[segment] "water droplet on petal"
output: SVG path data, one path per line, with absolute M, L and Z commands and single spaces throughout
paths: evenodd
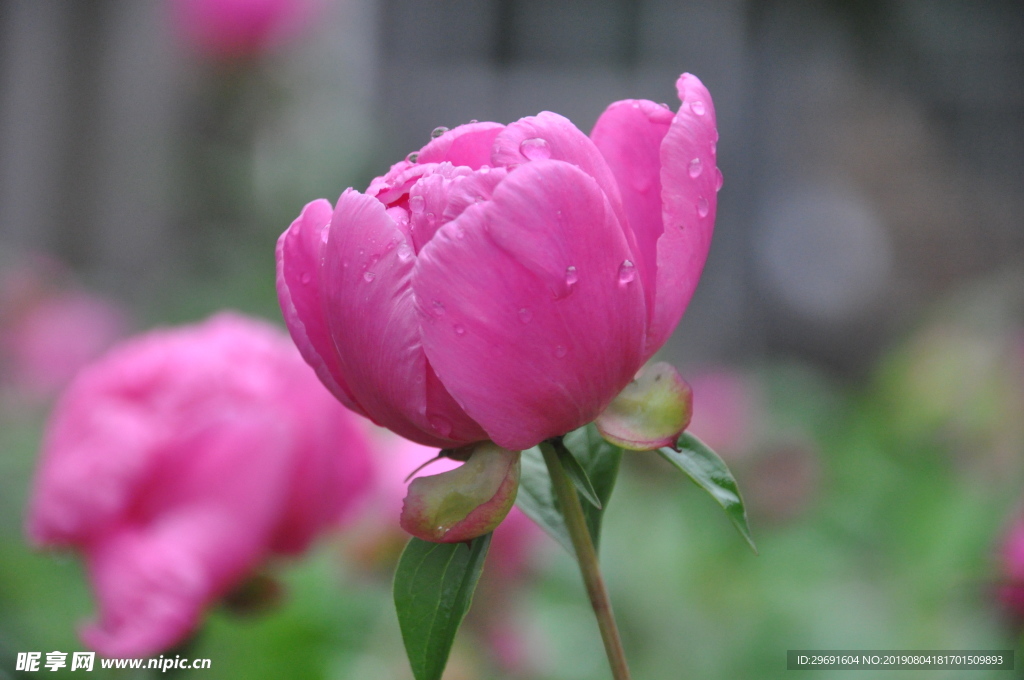
M 520 144 L 520 151 L 522 155 L 531 160 L 539 160 L 551 158 L 551 150 L 546 139 L 540 138 L 531 138 L 523 140 Z
M 329 236 L 329 230 L 328 228 L 324 228 L 321 232 L 321 242 L 325 244 L 328 242 Z
M 434 316 L 439 318 L 444 315 L 445 311 L 445 307 L 442 302 L 435 300 L 431 303 L 431 312 Z
M 708 200 L 702 196 L 703 197 L 699 197 L 697 204 L 697 212 L 699 217 L 703 218 L 708 215 L 710 206 Z
M 530 322 L 533 318 L 533 314 L 531 310 L 525 307 L 518 310 L 518 316 L 521 322 L 525 324 Z
M 712 156 L 716 156 L 717 154 L 717 142 L 713 141 L 710 144 L 710 148 Z
M 397 253 L 399 260 L 403 262 L 407 262 L 411 259 L 413 255 L 413 251 L 407 242 L 403 242 L 402 244 L 398 246 Z
M 490 166 L 486 165 L 482 165 L 478 171 L 481 174 L 488 174 L 491 170 Z
M 435 415 L 428 418 L 431 427 L 443 437 L 446 437 L 450 435 L 452 431 L 452 424 L 446 419 L 440 416 Z
M 464 335 L 466 331 L 464 327 L 461 325 L 457 324 L 452 327 L 457 336 L 462 336 Z
M 705 105 L 703 101 L 699 100 L 693 100 L 689 105 L 694 114 L 702 117 L 705 113 Z
M 566 347 L 562 345 L 557 345 L 554 350 L 554 355 L 558 358 L 563 358 L 567 355 L 568 351 Z
M 366 271 L 363 275 L 363 279 L 368 283 L 372 282 L 375 278 L 375 273 L 371 271 Z
M 431 135 L 432 138 L 437 138 L 441 136 L 445 133 L 449 131 L 449 128 L 443 126 L 439 126 L 432 130 Z
M 566 268 L 565 278 L 565 282 L 567 286 L 572 287 L 579 281 L 579 277 L 576 266 L 570 266 Z
M 304 272 L 301 276 L 301 284 L 307 285 L 311 283 L 312 278 L 310 272 Z
M 716 167 L 716 173 L 715 188 L 716 192 L 721 190 L 723 185 L 724 181 L 723 175 L 720 169 Z
M 694 179 L 698 178 L 701 175 L 703 168 L 700 158 L 695 158 L 690 161 L 688 168 L 689 176 Z
M 640 108 L 640 104 L 639 103 L 634 101 L 631 105 L 633 109 L 638 109 Z
M 624 287 L 634 281 L 636 277 L 636 269 L 634 264 L 629 260 L 625 260 L 620 266 L 618 276 L 618 280 L 620 287 Z
M 419 195 L 409 197 L 409 203 L 410 211 L 415 214 L 423 213 L 424 208 L 424 200 L 423 196 Z
M 407 155 L 406 160 L 407 162 L 415 164 L 418 160 L 418 156 L 419 154 L 415 152 L 414 152 Z
M 478 123 L 478 120 L 476 119 L 472 119 L 468 122 L 471 124 L 475 124 Z

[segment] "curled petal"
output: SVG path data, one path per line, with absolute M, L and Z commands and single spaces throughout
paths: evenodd
M 416 478 L 409 486 L 401 517 L 401 526 L 409 533 L 426 541 L 450 543 L 467 541 L 493 531 L 509 512 L 515 500 L 520 477 L 520 452 L 504 449 L 490 442 L 484 442 L 473 447 L 465 463 L 456 469 L 435 475 Z
M 430 370 L 420 342 L 419 319 L 410 279 L 416 260 L 405 236 L 377 200 L 349 189 L 342 195 L 335 210 L 324 254 L 323 289 L 328 327 L 334 338 L 339 371 L 345 376 L 363 410 L 371 419 L 403 436 L 426 445 L 442 447 L 486 439 L 486 435 L 447 394 L 429 389 Z
M 280 305 L 291 336 L 303 357 L 324 384 L 338 399 L 352 410 L 365 415 L 341 375 L 330 332 L 325 319 L 321 293 L 321 276 L 322 248 L 333 210 L 328 200 L 320 199 L 306 205 L 300 215 L 279 238 L 276 251 L 277 269 L 277 288 Z
M 643 369 L 596 420 L 595 425 L 604 438 L 615 445 L 631 450 L 648 451 L 675 444 L 676 440 L 689 424 L 692 414 L 693 395 L 689 386 L 674 367 L 664 362 L 658 362 Z
M 641 361 L 645 320 L 642 282 L 636 277 L 626 239 L 604 195 L 593 178 L 569 163 L 539 159 L 515 170 L 496 188 L 492 200 L 468 207 L 459 218 L 441 228 L 420 254 L 412 282 L 422 322 L 422 345 L 444 387 L 497 444 L 519 451 L 592 421 L 631 378 Z
M 721 175 L 716 165 L 716 145 L 718 137 L 714 107 L 710 95 L 698 78 L 684 73 L 677 83 L 681 105 L 661 145 L 663 218 L 666 229 L 657 244 L 657 282 L 655 294 L 655 306 L 648 335 L 648 357 L 661 347 L 679 322 L 697 286 L 709 251 L 714 225 Z

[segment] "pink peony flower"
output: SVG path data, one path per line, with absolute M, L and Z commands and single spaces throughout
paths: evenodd
M 283 334 L 266 323 L 223 313 L 195 326 L 151 332 L 122 344 L 78 375 L 58 403 L 48 426 L 28 518 L 28 534 L 37 546 L 74 547 L 83 552 L 99 606 L 99 617 L 82 630 L 84 642 L 102 654 L 115 657 L 152 655 L 181 641 L 197 624 L 203 608 L 229 591 L 271 555 L 299 554 L 323 530 L 342 519 L 371 482 L 367 437 L 359 423 L 324 390 Z
M 694 292 L 709 248 L 721 175 L 715 164 L 717 132 L 711 96 L 697 78 L 685 73 L 678 81 L 680 112 L 645 100 L 617 101 L 602 114 L 589 139 L 562 116 L 546 111 L 511 124 L 471 123 L 440 134 L 414 156 L 372 181 L 366 193 L 346 189 L 334 208 L 324 199 L 309 203 L 278 242 L 278 292 L 286 322 L 301 352 L 332 392 L 347 406 L 407 438 L 430 446 L 449 447 L 489 439 L 510 450 L 524 449 L 593 421 L 670 335 Z
M 275 47 L 294 35 L 309 22 L 319 0 L 172 0 L 172 20 L 182 38 L 205 54 L 218 59 L 240 59 L 258 56 Z

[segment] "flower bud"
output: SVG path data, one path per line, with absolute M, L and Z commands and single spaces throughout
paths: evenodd
M 659 361 L 641 370 L 597 419 L 595 423 L 602 437 L 613 444 L 630 450 L 645 451 L 673 445 L 679 435 L 689 424 L 692 413 L 692 390 L 672 365 Z
M 457 468 L 440 474 L 416 478 L 410 483 L 403 507 L 400 524 L 405 531 L 423 540 L 448 543 L 467 541 L 490 532 L 498 526 L 512 508 L 518 488 L 520 473 L 520 453 L 502 448 L 491 442 L 483 442 L 472 447 L 464 464 Z

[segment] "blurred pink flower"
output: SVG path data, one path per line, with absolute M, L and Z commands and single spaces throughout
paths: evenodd
M 102 654 L 115 657 L 153 654 L 182 641 L 197 624 L 205 606 L 225 594 L 272 555 L 300 553 L 319 532 L 342 519 L 371 483 L 368 443 L 361 425 L 324 390 L 283 333 L 263 322 L 225 312 L 195 326 L 154 331 L 127 341 L 81 372 L 61 398 L 48 424 L 27 523 L 28 534 L 37 546 L 73 547 L 83 552 L 99 606 L 99 617 L 82 629 L 83 640 Z
M 1001 581 L 997 591 L 997 598 L 1016 625 L 1024 624 L 1024 518 L 1015 521 L 1005 535 L 1001 546 L 1000 555 Z
M 747 374 L 728 367 L 706 368 L 686 378 L 693 392 L 692 418 L 687 430 L 699 438 L 724 457 L 731 459 L 738 458 L 749 452 L 754 443 L 755 431 L 759 426 L 762 407 L 758 388 Z
M 111 301 L 77 288 L 67 282 L 69 276 L 57 261 L 40 256 L 29 256 L 21 265 L 5 273 L 0 301 L 0 378 L 22 396 L 32 400 L 42 400 L 53 396 L 66 385 L 80 368 L 99 356 L 128 331 L 127 314 Z
M 508 449 L 519 451 L 593 421 L 664 343 L 680 319 L 696 287 L 710 246 L 721 174 L 716 166 L 716 121 L 710 94 L 697 78 L 686 73 L 678 79 L 679 113 L 644 99 L 610 104 L 588 138 L 566 119 L 548 111 L 510 124 L 472 123 L 439 134 L 420 151 L 371 182 L 365 194 L 348 188 L 333 207 L 324 199 L 309 203 L 278 242 L 278 291 L 287 324 L 304 357 L 341 402 L 402 436 L 430 446 L 450 447 L 489 439 Z
M 171 0 L 172 19 L 175 27 L 183 39 L 201 52 L 213 58 L 228 60 L 258 57 L 293 37 L 309 24 L 321 0 Z

